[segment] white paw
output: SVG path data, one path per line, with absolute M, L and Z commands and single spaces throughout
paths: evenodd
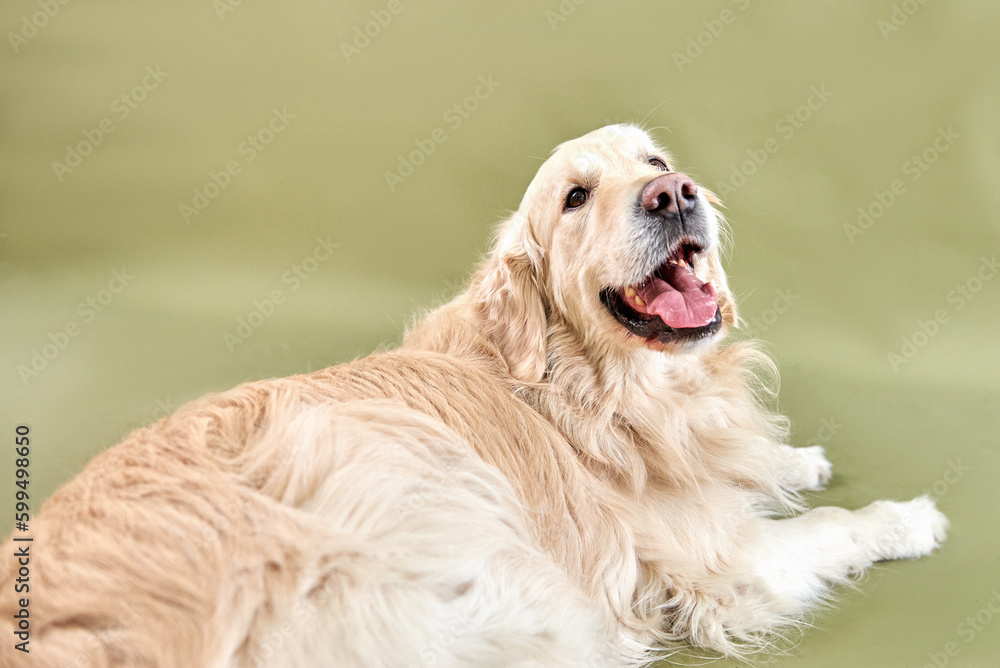
M 797 448 L 782 446 L 788 452 L 790 467 L 785 482 L 787 488 L 797 491 L 814 491 L 823 489 L 832 478 L 832 464 L 826 459 L 824 447 L 816 446 Z
M 930 554 L 944 542 L 950 521 L 936 508 L 934 501 L 927 496 L 922 496 L 907 502 L 877 501 L 862 509 L 877 522 L 876 533 L 874 537 L 878 558 L 885 560 L 918 558 Z

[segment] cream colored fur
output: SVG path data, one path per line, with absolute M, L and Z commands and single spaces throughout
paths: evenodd
M 495 246 L 465 291 L 418 322 L 399 349 L 305 375 L 250 383 L 194 401 L 102 454 L 51 498 L 33 526 L 30 656 L 12 651 L 13 543 L 4 546 L 0 576 L 0 654 L 4 666 L 442 666 L 639 666 L 654 659 L 654 647 L 741 654 L 764 645 L 844 582 L 878 560 L 928 555 L 943 539 L 947 522 L 927 498 L 903 503 L 880 501 L 858 511 L 824 507 L 802 513 L 801 491 L 823 487 L 831 472 L 821 448 L 795 449 L 787 445 L 786 421 L 765 408 L 767 360 L 748 343 L 721 344 L 721 334 L 694 346 L 644 343 L 619 325 L 598 300 L 601 287 L 630 284 L 647 272 L 646 241 L 636 226 L 634 201 L 643 185 L 658 174 L 647 157 L 669 158 L 637 127 L 611 126 L 560 146 L 539 170 L 517 212 L 501 226 Z M 738 320 L 719 257 L 719 218 L 712 213 L 713 244 L 694 261 L 698 276 L 714 280 L 726 325 Z M 578 211 L 563 211 L 567 188 L 584 181 L 594 188 L 591 200 Z

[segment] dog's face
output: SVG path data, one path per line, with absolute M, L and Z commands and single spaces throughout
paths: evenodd
M 530 272 L 530 284 L 522 289 L 539 292 L 545 319 L 556 313 L 569 323 L 586 348 L 610 345 L 622 349 L 645 347 L 669 353 L 682 352 L 718 339 L 736 318 L 735 308 L 719 258 L 720 218 L 713 207 L 714 197 L 674 168 L 670 156 L 654 144 L 646 133 L 633 126 L 612 125 L 560 145 L 540 168 L 515 215 L 506 223 L 496 253 L 508 272 L 503 278 L 517 283 L 519 274 Z M 515 309 L 530 323 L 533 309 L 522 304 Z M 508 289 L 507 297 L 516 301 L 518 289 Z M 522 327 L 521 323 L 507 323 L 508 327 Z

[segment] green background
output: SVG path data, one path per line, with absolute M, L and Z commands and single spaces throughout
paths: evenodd
M 313 370 L 397 343 L 412 314 L 454 294 L 487 244 L 492 224 L 514 206 L 541 160 L 555 144 L 610 122 L 645 121 L 687 172 L 724 196 L 736 243 L 728 267 L 752 335 L 763 338 L 782 370 L 780 409 L 794 420 L 796 443 L 823 442 L 837 476 L 814 502 L 857 507 L 877 498 L 909 498 L 928 490 L 954 523 L 949 540 L 934 558 L 879 566 L 857 592 L 846 592 L 774 666 L 1000 666 L 1000 620 L 985 606 L 1000 604 L 998 315 L 1000 279 L 981 280 L 976 271 L 1000 247 L 1000 122 L 1000 8 L 988 1 L 879 2 L 569 2 L 511 3 L 406 1 L 391 15 L 386 1 L 317 3 L 217 2 L 67 2 L 33 34 L 23 26 L 46 2 L 11 0 L 3 4 L 0 88 L 0 398 L 3 434 L 12 447 L 15 424 L 30 423 L 34 440 L 31 483 L 35 498 L 46 497 L 101 449 L 190 399 L 252 379 Z M 178 209 L 234 158 L 242 170 L 188 223 Z M 438 127 L 447 139 L 391 191 L 384 176 Z M 52 167 L 106 118 L 115 128 L 61 181 Z M 295 116 L 250 163 L 239 152 L 240 143 L 266 126 L 276 107 Z M 284 298 L 243 343 L 229 347 L 223 338 L 276 289 Z M 7 445 L 0 452 L 0 527 L 13 526 L 13 452 Z M 338 249 L 296 288 L 282 278 L 328 236 Z M 480 76 L 499 84 L 457 128 L 444 112 L 475 92 Z M 848 226 L 898 180 L 898 195 L 860 236 L 848 237 Z M 79 328 L 38 374 L 22 378 L 23 368 L 72 322 Z M 121 97 L 141 85 L 148 66 L 167 74 L 123 119 Z M 771 153 L 733 193 L 723 186 L 770 140 Z M 387 24 L 348 58 L 342 47 L 372 20 L 372 10 Z M 119 294 L 104 293 L 115 269 L 133 277 Z M 948 127 L 957 138 L 935 155 L 934 138 Z M 912 155 L 935 157 L 914 181 Z M 803 109 L 814 86 L 831 96 Z M 98 314 L 79 304 L 112 297 Z M 979 613 L 978 629 L 959 626 Z

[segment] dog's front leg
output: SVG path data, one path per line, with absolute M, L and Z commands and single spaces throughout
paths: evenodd
M 799 614 L 811 603 L 822 599 L 832 584 L 845 581 L 878 561 L 921 557 L 929 554 L 939 546 L 945 537 L 948 521 L 929 497 L 921 497 L 907 502 L 877 501 L 861 509 L 852 511 L 835 507 L 816 508 L 794 518 L 781 520 L 761 520 L 756 526 L 754 542 L 747 551 L 744 566 L 758 578 L 785 609 L 783 614 Z
M 782 486 L 792 491 L 814 491 L 822 489 L 827 485 L 832 477 L 832 465 L 826 458 L 824 448 L 820 445 L 797 448 L 786 445 L 780 445 L 781 464 L 783 468 L 781 472 Z

